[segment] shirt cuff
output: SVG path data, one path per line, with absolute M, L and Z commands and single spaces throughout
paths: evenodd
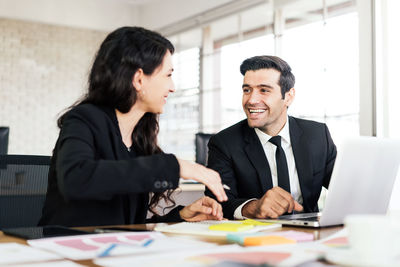
M 235 209 L 234 214 L 234 219 L 241 220 L 245 219 L 242 214 L 242 210 L 243 206 L 247 204 L 249 202 L 254 200 L 258 200 L 255 198 L 251 198 L 253 199 L 250 199 L 244 202 L 239 206 Z

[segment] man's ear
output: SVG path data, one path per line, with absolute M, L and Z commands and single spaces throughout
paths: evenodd
M 287 92 L 285 94 L 285 103 L 288 108 L 292 103 L 294 101 L 295 95 L 295 90 L 296 89 L 292 88 Z
M 144 80 L 144 73 L 142 69 L 140 67 L 134 74 L 132 80 L 132 84 L 133 86 L 136 90 L 138 92 L 142 91 Z

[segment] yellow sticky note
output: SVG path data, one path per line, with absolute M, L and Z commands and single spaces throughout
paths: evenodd
M 271 225 L 275 223 L 262 222 L 250 219 L 245 219 L 247 220 L 244 220 L 240 223 L 247 225 L 255 225 L 253 226 L 262 225 Z
M 209 226 L 210 231 L 211 230 L 220 231 L 234 232 L 238 232 L 248 230 L 253 228 L 255 226 L 246 224 L 227 223 L 220 223 L 222 224 L 217 224 Z
M 271 235 L 269 236 L 257 236 L 245 237 L 244 240 L 243 245 L 246 246 L 257 246 L 268 245 L 287 244 L 291 244 L 296 243 L 296 241 L 285 237 L 279 236 L 275 236 Z

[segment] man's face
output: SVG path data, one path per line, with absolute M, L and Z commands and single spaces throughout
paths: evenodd
M 271 129 L 279 131 L 285 125 L 287 114 L 287 108 L 291 103 L 294 97 L 294 88 L 285 94 L 285 99 L 282 99 L 281 88 L 279 85 L 280 72 L 274 69 L 262 69 L 254 71 L 247 71 L 244 76 L 244 81 L 242 86 L 243 92 L 242 105 L 247 117 L 248 125 L 253 128 L 258 128 L 268 134 L 270 133 Z

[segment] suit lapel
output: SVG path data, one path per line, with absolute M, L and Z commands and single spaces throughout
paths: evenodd
M 251 163 L 254 167 L 258 173 L 258 177 L 263 193 L 272 188 L 272 181 L 270 168 L 264 151 L 261 143 L 255 132 L 252 128 L 248 127 L 247 122 L 246 122 L 243 128 L 244 132 L 244 137 L 246 144 L 244 149 Z
M 304 135 L 302 130 L 298 125 L 296 121 L 293 117 L 289 117 L 289 128 L 292 148 L 299 180 L 299 182 L 303 199 L 303 207 L 311 207 L 307 201 L 312 194 L 313 179 L 312 166 L 312 162 L 310 156 L 310 149 L 308 145 L 308 141 Z

